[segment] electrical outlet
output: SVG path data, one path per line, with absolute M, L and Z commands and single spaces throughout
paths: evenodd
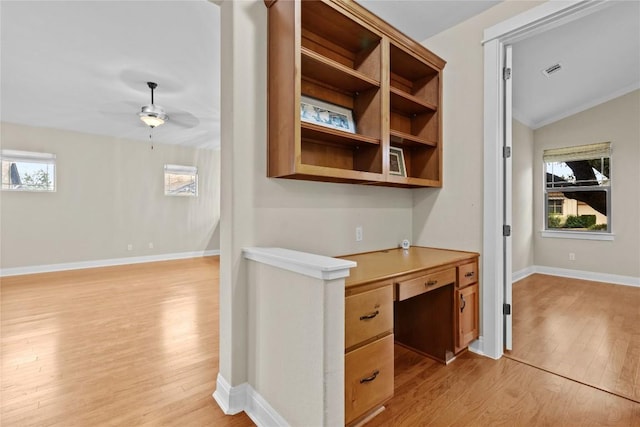
M 575 253 L 569 253 L 569 260 L 571 261 L 575 261 Z
M 127 246 L 127 250 L 130 251 L 134 250 L 133 249 L 133 245 L 132 244 L 128 244 Z
M 154 247 L 154 244 L 151 242 L 148 243 L 148 248 L 151 249 L 155 248 Z
M 357 226 L 355 231 L 356 237 L 356 241 L 359 242 L 363 240 L 363 230 L 362 226 Z

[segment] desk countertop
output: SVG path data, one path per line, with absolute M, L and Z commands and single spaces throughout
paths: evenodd
M 351 269 L 350 274 L 345 281 L 345 287 L 350 287 L 387 279 L 440 266 L 469 260 L 479 256 L 479 253 L 412 246 L 407 251 L 400 248 L 336 257 L 357 262 L 357 267 Z

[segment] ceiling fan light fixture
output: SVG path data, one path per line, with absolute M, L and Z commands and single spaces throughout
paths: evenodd
M 138 114 L 141 120 L 149 127 L 154 128 L 163 124 L 168 120 L 168 117 L 162 108 L 162 107 L 151 104 L 143 106 L 141 112 Z

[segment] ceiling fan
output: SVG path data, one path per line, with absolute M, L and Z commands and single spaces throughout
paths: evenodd
M 191 129 L 201 124 L 201 119 L 188 112 L 171 107 L 165 110 L 165 108 L 155 104 L 155 90 L 160 86 L 157 82 L 147 81 L 146 85 L 151 92 L 151 103 L 147 104 L 141 106 L 138 102 L 132 101 L 118 101 L 102 104 L 99 108 L 101 113 L 117 122 L 122 126 L 130 128 L 132 130 L 144 126 L 152 129 L 163 125 L 163 128 L 178 130 Z M 135 86 L 139 87 L 140 82 L 138 81 Z M 182 103 L 189 100 L 181 99 Z
M 151 91 L 151 104 L 146 105 L 142 106 L 141 110 L 138 114 L 140 118 L 145 124 L 151 128 L 154 128 L 163 124 L 170 119 L 168 115 L 167 115 L 162 107 L 154 104 L 154 90 L 158 87 L 157 83 L 153 82 L 146 82 Z

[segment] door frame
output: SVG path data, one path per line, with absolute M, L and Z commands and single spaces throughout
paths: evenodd
M 484 136 L 483 241 L 482 274 L 483 279 L 481 300 L 482 310 L 482 338 L 470 346 L 474 351 L 496 359 L 503 355 L 504 335 L 504 325 L 503 304 L 505 300 L 504 283 L 505 264 L 503 254 L 505 248 L 503 236 L 503 212 L 511 212 L 511 206 L 505 206 L 503 194 L 505 189 L 504 179 L 505 175 L 502 158 L 502 148 L 504 144 L 504 114 L 505 110 L 503 76 L 505 46 L 567 23 L 599 10 L 612 4 L 610 0 L 583 0 L 555 1 L 551 0 L 484 30 L 483 40 L 484 60 Z

